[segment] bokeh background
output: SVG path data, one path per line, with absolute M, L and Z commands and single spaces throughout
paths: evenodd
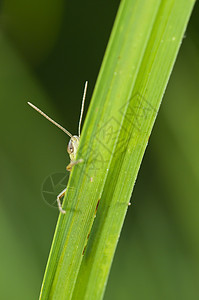
M 120 0 L 83 1 L 45 0 L 15 1 L 3 0 L 0 9 L 0 176 L 0 299 L 38 299 L 39 292 L 58 215 L 58 210 L 46 204 L 41 194 L 42 185 L 47 177 L 54 173 L 64 172 L 69 160 L 66 150 L 68 139 L 62 132 L 42 118 L 27 105 L 27 101 L 33 102 L 74 134 L 76 134 L 84 82 L 89 79 L 89 86 L 86 105 L 87 110 Z M 105 300 L 134 299 L 138 300 L 175 299 L 199 299 L 199 112 L 199 6 L 197 2 L 188 27 L 171 77 L 163 101 L 139 174 L 114 260 L 105 296 Z

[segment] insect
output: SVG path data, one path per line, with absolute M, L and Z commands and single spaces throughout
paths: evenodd
M 68 166 L 66 167 L 67 171 L 71 171 L 74 165 L 78 164 L 84 161 L 83 160 L 83 159 L 76 160 L 76 157 L 79 144 L 82 118 L 83 116 L 84 106 L 87 89 L 88 84 L 87 80 L 85 83 L 83 95 L 80 115 L 78 129 L 78 137 L 77 135 L 73 135 L 67 130 L 48 116 L 42 111 L 34 105 L 32 103 L 28 102 L 28 104 L 43 116 L 48 120 L 59 128 L 70 137 L 70 138 L 67 149 L 70 158 L 70 162 Z M 67 186 L 57 197 L 57 202 L 59 210 L 63 215 L 67 212 L 62 208 L 61 202 L 61 198 L 65 195 L 67 188 Z

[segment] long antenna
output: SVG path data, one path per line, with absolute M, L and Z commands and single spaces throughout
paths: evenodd
M 83 115 L 84 107 L 85 99 L 87 90 L 88 82 L 87 80 L 85 83 L 83 95 L 82 102 L 80 117 L 79 121 L 78 132 L 79 138 L 80 136 L 81 124 Z
M 48 120 L 59 128 L 64 132 L 70 137 L 72 137 L 72 134 L 59 124 L 49 117 L 42 111 L 34 105 L 32 103 L 28 102 L 28 104 L 43 116 Z

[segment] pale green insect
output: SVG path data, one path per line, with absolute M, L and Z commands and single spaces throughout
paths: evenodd
M 88 81 L 86 81 L 85 84 L 82 101 L 82 103 L 79 121 L 78 132 L 78 137 L 77 135 L 73 135 L 67 130 L 48 116 L 42 111 L 34 105 L 32 103 L 28 102 L 29 105 L 37 111 L 43 116 L 59 128 L 69 136 L 70 138 L 67 149 L 70 159 L 70 161 L 69 165 L 65 168 L 69 171 L 71 171 L 73 166 L 82 162 L 83 162 L 83 159 L 76 160 L 76 157 L 79 144 L 80 137 L 81 125 L 84 108 L 84 106 L 86 94 L 88 83 Z M 62 209 L 61 201 L 60 199 L 64 196 L 67 189 L 67 186 L 57 197 L 57 202 L 59 210 L 63 215 L 64 213 L 65 215 L 66 211 Z

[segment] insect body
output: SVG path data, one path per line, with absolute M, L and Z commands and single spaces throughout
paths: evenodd
M 80 137 L 81 125 L 84 107 L 85 100 L 88 82 L 86 80 L 85 84 L 83 96 L 82 101 L 81 111 L 80 116 L 78 130 L 78 136 L 76 135 L 73 136 L 70 132 L 63 127 L 48 116 L 42 111 L 34 105 L 32 103 L 28 102 L 28 104 L 42 115 L 52 123 L 55 125 L 68 135 L 70 138 L 67 149 L 70 159 L 70 161 L 69 165 L 65 168 L 69 171 L 71 171 L 73 166 L 79 163 L 83 162 L 83 159 L 76 160 L 76 157 L 79 144 Z M 62 209 L 61 201 L 60 199 L 64 196 L 67 189 L 66 187 L 57 197 L 57 201 L 58 207 L 61 213 L 65 215 L 66 211 Z

